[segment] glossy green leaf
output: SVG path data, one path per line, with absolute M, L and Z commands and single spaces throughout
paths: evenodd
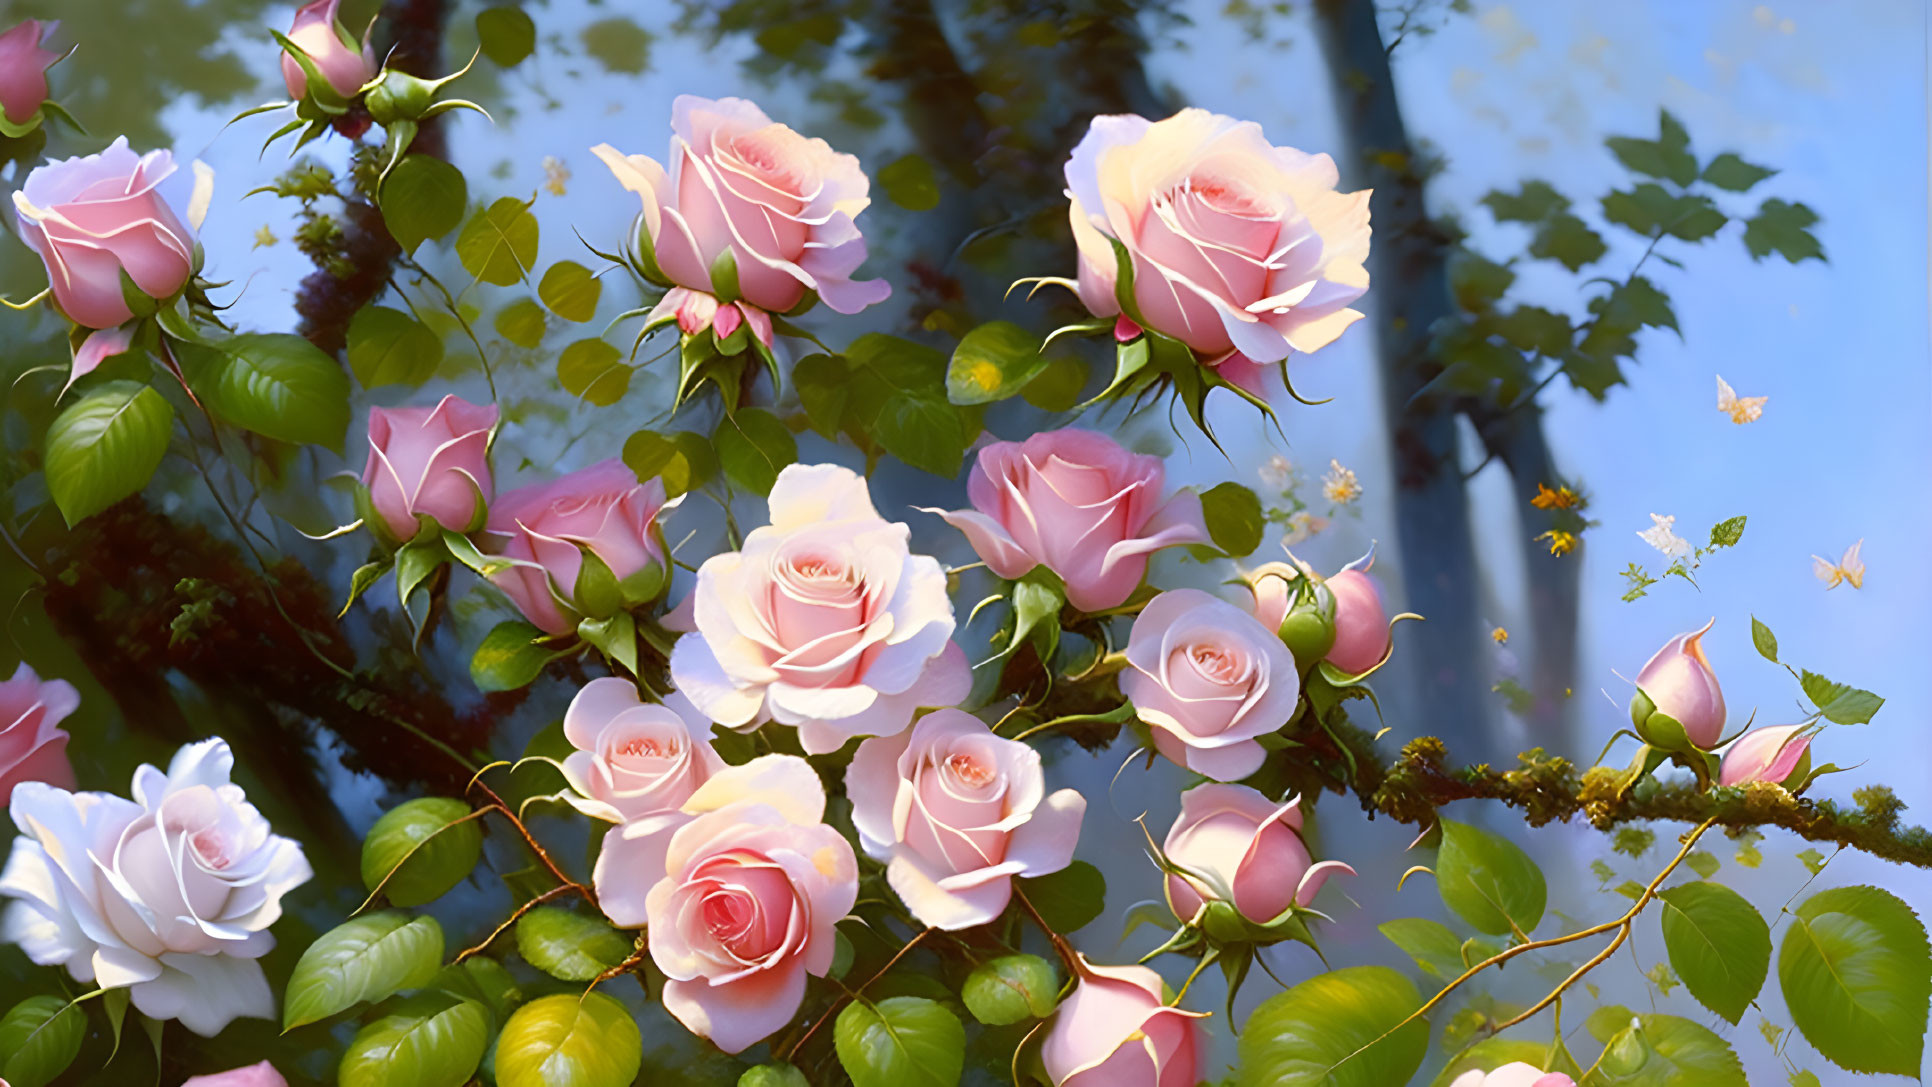
M 1064 357 L 1050 360 L 1044 369 L 1021 389 L 1021 397 L 1028 403 L 1045 411 L 1056 412 L 1069 411 L 1078 404 L 1090 375 L 1088 364 L 1076 358 Z
M 550 975 L 564 981 L 587 981 L 622 962 L 632 951 L 632 941 L 614 930 L 603 920 L 586 916 L 568 909 L 545 906 L 529 911 L 517 924 L 515 934 L 518 951 L 527 962 Z
M 363 1027 L 350 1042 L 339 1063 L 336 1082 L 342 1087 L 462 1087 L 476 1071 L 488 1046 L 491 1020 L 488 1010 L 479 1002 L 458 999 L 444 993 L 423 993 L 402 1002 L 394 1010 Z
M 1073 933 L 1099 917 L 1104 910 L 1105 878 L 1097 868 L 1085 861 L 1075 861 L 1066 868 L 1043 876 L 1020 879 L 1018 885 L 1051 928 L 1064 935 Z
M 49 493 L 69 527 L 142 489 L 154 473 L 167 449 L 174 415 L 167 401 L 151 388 L 133 381 L 110 381 L 87 390 L 56 417 L 47 431 L 43 467 Z
M 961 994 L 967 1009 L 982 1023 L 991 1026 L 1007 1025 L 1050 1015 L 1057 1003 L 1059 983 L 1053 966 L 1037 955 L 1015 954 L 993 959 L 977 966 L 964 982 Z
M 841 1010 L 833 1026 L 838 1059 L 856 1087 L 956 1087 L 964 1070 L 965 1028 L 954 1014 L 935 1001 L 919 997 L 901 996 L 872 1003 L 857 999 Z
M 490 1012 L 494 1023 L 501 1024 L 523 1000 L 523 994 L 515 979 L 503 965 L 495 959 L 479 955 L 444 967 L 432 982 L 433 988 L 457 998 L 479 1002 Z
M 978 404 L 994 402 L 1014 395 L 1045 368 L 1047 361 L 1041 354 L 1041 338 L 1010 321 L 991 321 L 969 330 L 954 350 L 947 368 L 946 387 L 949 399 L 956 404 Z
M 663 434 L 642 429 L 627 438 L 621 456 L 641 481 L 660 479 L 668 496 L 674 497 L 705 484 L 717 471 L 717 455 L 707 439 L 694 432 L 680 431 Z
M 628 390 L 633 370 L 623 359 L 619 349 L 600 339 L 584 339 L 568 345 L 559 355 L 557 369 L 559 382 L 567 393 L 598 406 L 608 406 L 617 402 Z
M 206 407 L 219 418 L 263 436 L 282 441 L 341 449 L 350 415 L 348 376 L 336 361 L 302 337 L 286 333 L 243 334 L 212 344 L 212 349 L 193 351 L 199 363 L 187 367 L 190 383 Z
M 601 282 L 583 265 L 570 261 L 560 261 L 547 269 L 539 285 L 538 292 L 545 306 L 564 319 L 578 323 L 587 322 L 592 319 L 601 296 Z
M 532 682 L 542 671 L 545 665 L 563 652 L 537 643 L 545 635 L 542 630 L 527 622 L 512 620 L 500 623 L 492 629 L 472 656 L 470 667 L 472 678 L 479 690 L 487 692 L 518 689 Z
M 1318 974 L 1266 1000 L 1252 1012 L 1239 1036 L 1240 1061 L 1235 1076 L 1236 1087 L 1384 1087 L 1408 1083 L 1426 1056 L 1430 1031 L 1428 1021 L 1418 1018 L 1395 1030 L 1396 1025 L 1422 1005 L 1422 999 L 1413 984 L 1396 970 L 1378 966 L 1359 966 Z
M 468 804 L 448 797 L 423 797 L 401 804 L 379 818 L 363 841 L 360 870 L 365 888 L 373 894 L 380 885 L 386 898 L 397 907 L 416 907 L 439 897 L 467 878 L 482 856 L 482 831 Z
M 748 408 L 723 416 L 711 438 L 726 478 L 736 485 L 761 496 L 769 493 L 780 471 L 797 460 L 796 440 L 781 420 L 767 410 Z
M 432 916 L 412 917 L 398 910 L 386 910 L 350 920 L 317 938 L 304 952 L 290 977 L 284 999 L 283 1022 L 285 1030 L 331 1016 L 362 1002 L 375 1002 L 400 991 L 426 986 L 441 968 L 444 944 L 441 927 Z
M 962 409 L 948 401 L 945 384 L 946 357 L 934 349 L 882 333 L 869 333 L 854 341 L 845 354 L 851 371 L 844 417 L 849 427 L 868 437 L 889 453 L 909 465 L 948 479 L 956 477 L 976 427 L 969 432 Z
M 1770 929 L 1761 915 L 1742 895 L 1720 884 L 1696 881 L 1671 888 L 1659 894 L 1662 931 L 1671 966 L 1697 1001 L 1735 1025 L 1762 989 L 1769 967 L 1771 952 Z
M 914 152 L 903 156 L 879 169 L 876 179 L 888 198 L 901 207 L 911 211 L 925 211 L 937 206 L 940 196 L 937 178 L 930 162 Z
M 1770 628 L 1753 616 L 1752 621 L 1752 637 L 1754 648 L 1766 659 L 1774 663 L 1778 662 L 1778 642 Z
M 426 154 L 408 154 L 399 161 L 381 185 L 379 206 L 389 230 L 405 254 L 412 253 L 424 241 L 443 237 L 461 225 L 468 204 L 467 184 L 460 170 L 446 162 Z
M 808 422 L 815 431 L 829 440 L 836 440 L 843 427 L 850 375 L 844 360 L 840 357 L 817 353 L 802 358 L 793 366 L 792 381 Z
M 480 281 L 507 287 L 525 278 L 534 266 L 539 243 L 539 224 L 524 201 L 508 196 L 498 199 L 487 208 L 476 213 L 464 227 L 455 244 L 455 251 L 464 268 Z
M 1378 931 L 1412 958 L 1421 970 L 1438 978 L 1452 979 L 1460 975 L 1467 967 L 1461 955 L 1461 939 L 1447 927 L 1438 922 L 1423 918 L 1400 918 L 1381 924 Z
M 498 312 L 493 320 L 494 329 L 507 341 L 526 348 L 536 348 L 542 341 L 545 332 L 546 318 L 543 309 L 533 300 L 526 298 L 515 300 Z
M 1932 956 L 1922 922 L 1905 902 L 1877 887 L 1851 886 L 1821 891 L 1798 907 L 1784 936 L 1778 959 L 1779 982 L 1791 1017 L 1813 1047 L 1838 1066 L 1852 1072 L 1914 1076 L 1920 1071 L 1932 978 Z
M 595 990 L 583 996 L 564 994 L 542 997 L 519 1008 L 504 1027 L 497 1042 L 495 1062 L 497 1087 L 630 1087 L 642 1064 L 642 1038 L 637 1024 L 623 1004 Z
M 1259 499 L 1251 489 L 1235 482 L 1223 482 L 1201 494 L 1200 499 L 1205 523 L 1214 547 L 1230 558 L 1241 558 L 1252 554 L 1261 544 L 1265 526 Z
M 445 356 L 445 346 L 440 336 L 409 313 L 392 308 L 372 305 L 358 311 L 347 329 L 347 357 L 351 370 L 365 390 L 393 384 L 419 385 L 433 376 Z
M 84 1012 L 76 1005 L 53 995 L 27 997 L 13 1006 L 0 1020 L 0 1078 L 15 1087 L 44 1087 L 65 1071 L 78 1055 L 87 1032 Z
M 517 7 L 506 5 L 484 9 L 476 17 L 476 27 L 482 52 L 500 67 L 513 67 L 531 55 L 535 49 L 536 29 L 530 16 Z
M 1529 934 L 1541 922 L 1547 899 L 1546 879 L 1534 861 L 1518 846 L 1504 838 L 1469 825 L 1444 819 L 1436 872 L 1437 888 L 1444 904 L 1479 931 L 1502 936 L 1516 930 Z
M 1882 706 L 1885 700 L 1874 693 L 1831 681 L 1827 678 L 1804 669 L 1800 674 L 1801 688 L 1826 719 L 1841 724 L 1865 724 Z
M 737 1087 L 810 1087 L 810 1083 L 798 1068 L 788 1063 L 776 1062 L 757 1066 L 746 1070 L 737 1081 Z
M 1607 1043 L 1605 1054 L 1588 1077 L 1579 1081 L 1582 1087 L 1750 1087 L 1738 1056 L 1724 1039 L 1696 1022 L 1670 1015 L 1648 1014 L 1637 1017 L 1637 1024 L 1626 1028 Z

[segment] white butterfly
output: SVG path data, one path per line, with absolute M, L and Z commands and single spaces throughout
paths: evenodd
M 1827 590 L 1837 587 L 1841 582 L 1848 583 L 1855 589 L 1861 589 L 1866 567 L 1860 556 L 1862 538 L 1847 549 L 1837 564 L 1819 555 L 1813 555 L 1814 575 L 1823 582 Z
M 1768 400 L 1768 396 L 1751 397 L 1738 397 L 1732 388 L 1721 376 L 1717 376 L 1718 409 L 1727 413 L 1735 424 L 1741 425 L 1755 421 L 1761 417 L 1764 406 Z

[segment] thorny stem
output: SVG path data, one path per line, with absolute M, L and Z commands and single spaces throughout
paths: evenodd
M 800 1038 L 787 1052 L 787 1059 L 794 1057 L 802 1050 L 816 1032 L 848 999 L 857 998 L 863 991 L 882 977 L 928 935 L 936 930 L 928 927 L 917 932 L 877 971 L 867 981 L 838 998 L 816 1019 Z
M 478 778 L 471 781 L 470 788 L 482 791 L 490 802 L 478 810 L 496 811 L 509 821 L 538 860 L 559 884 L 579 895 L 587 902 L 596 905 L 597 899 L 591 888 L 576 881 L 563 872 L 546 850 L 534 837 L 523 822 L 498 794 Z

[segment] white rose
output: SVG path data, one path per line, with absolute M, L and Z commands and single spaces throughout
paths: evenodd
M 177 1019 L 196 1033 L 211 1037 L 237 1017 L 274 1018 L 276 1002 L 257 960 L 275 945 L 267 930 L 281 915 L 281 898 L 313 875 L 298 842 L 276 835 L 230 778 L 234 756 L 225 741 L 213 739 L 181 748 L 165 773 L 146 764 L 133 777 L 133 802 L 107 793 L 75 793 L 36 782 L 16 787 L 9 810 L 20 831 L 0 879 L 0 895 L 17 899 L 0 919 L 0 938 L 20 946 L 37 965 L 64 965 L 77 981 L 128 990 L 135 1008 L 154 1019 Z

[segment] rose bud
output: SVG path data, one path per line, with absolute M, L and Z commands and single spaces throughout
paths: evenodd
M 1304 671 L 1326 656 L 1335 643 L 1336 599 L 1326 585 L 1291 563 L 1270 561 L 1249 574 L 1248 585 L 1253 598 L 1252 609 L 1258 621 L 1275 630 L 1294 655 L 1298 665 Z
M 966 534 L 975 551 L 997 576 L 1016 580 L 1042 564 L 1064 580 L 1068 600 L 1080 611 L 1095 612 L 1121 605 L 1142 584 L 1150 554 L 1162 548 L 1209 541 L 1199 496 L 1184 489 L 1162 503 L 1164 468 L 1160 457 L 1130 453 L 1110 437 L 1080 428 L 1037 433 L 1023 442 L 994 442 L 981 449 L 967 484 L 973 509 L 947 512 L 929 508 Z
M 341 0 L 314 0 L 298 8 L 287 38 L 308 60 L 338 97 L 351 98 L 378 73 L 378 66 L 372 43 L 366 41 L 359 45 L 337 19 Z M 308 76 L 300 62 L 285 49 L 281 59 L 281 68 L 288 94 L 298 102 L 309 95 Z
M 10 679 L 0 684 L 0 806 L 7 804 L 16 786 L 33 780 L 71 791 L 76 785 L 67 750 L 69 735 L 57 725 L 79 706 L 79 695 L 72 685 L 62 680 L 43 680 L 23 661 Z
M 1334 643 L 1324 658 L 1343 671 L 1352 675 L 1364 673 L 1376 667 L 1387 656 L 1391 643 L 1389 621 L 1378 584 L 1364 566 L 1359 568 L 1352 564 L 1327 579 L 1324 584 L 1334 597 L 1336 634 Z
M 1152 731 L 1158 751 L 1186 768 L 1219 781 L 1236 781 L 1259 770 L 1266 756 L 1258 737 L 1277 731 L 1289 721 L 1298 700 L 1300 687 L 1294 660 L 1277 635 L 1240 608 L 1200 590 L 1182 589 L 1164 592 L 1148 603 L 1134 621 L 1125 655 L 1129 667 L 1120 674 L 1120 688 Z
M 1733 786 L 1756 782 L 1778 784 L 1792 790 L 1802 785 L 1811 768 L 1810 736 L 1804 734 L 1805 724 L 1756 728 L 1739 737 L 1724 753 L 1718 777 L 1718 785 Z
M 1200 1078 L 1203 1043 L 1195 1020 L 1206 1014 L 1164 1005 L 1162 978 L 1144 966 L 1098 966 L 1079 956 L 1075 965 L 1077 984 L 1051 1018 L 1040 1056 L 1054 1087 L 1195 1087 Z
M 1355 874 L 1351 866 L 1337 861 L 1314 862 L 1300 834 L 1302 823 L 1298 797 L 1278 806 L 1252 787 L 1204 783 L 1181 794 L 1181 811 L 1166 838 L 1162 851 L 1180 872 L 1169 872 L 1166 883 L 1168 901 L 1179 920 L 1192 923 L 1209 903 L 1229 903 L 1248 921 L 1261 926 L 1276 920 L 1292 906 L 1308 907 L 1328 878 L 1337 873 Z
M 220 1073 L 191 1077 L 183 1083 L 182 1087 L 287 1087 L 287 1081 L 267 1060 L 255 1064 Z
M 669 584 L 669 555 L 658 518 L 678 501 L 667 501 L 661 481 L 641 483 L 621 460 L 611 459 L 545 483 L 520 488 L 501 495 L 489 510 L 485 551 L 525 563 L 490 576 L 531 622 L 553 635 L 574 631 L 580 617 L 602 618 L 657 599 Z
M 448 394 L 434 407 L 371 408 L 368 429 L 369 452 L 362 478 L 374 528 L 401 542 L 415 538 L 423 515 L 445 529 L 465 535 L 483 527 L 494 491 L 488 453 L 499 410 L 495 404 L 479 406 Z
M 41 108 L 50 95 L 46 71 L 62 58 L 60 54 L 42 48 L 42 41 L 58 24 L 28 19 L 0 34 L 0 135 L 21 135 L 37 123 Z
M 1464 1073 L 1452 1082 L 1451 1087 L 1575 1087 L 1574 1081 L 1567 1074 L 1543 1071 L 1529 1064 L 1516 1061 L 1486 1073 L 1480 1070 L 1472 1070 Z
M 1721 737 L 1726 716 L 1723 694 L 1714 672 L 1700 645 L 1700 638 L 1714 626 L 1714 618 L 1704 628 L 1674 637 L 1647 662 L 1636 678 L 1637 692 L 1630 704 L 1631 717 L 1638 733 L 1648 742 L 1667 749 L 1682 746 L 1678 736 L 1665 723 L 1653 721 L 1653 714 L 1663 714 L 1681 726 L 1682 738 L 1700 750 L 1714 746 Z

